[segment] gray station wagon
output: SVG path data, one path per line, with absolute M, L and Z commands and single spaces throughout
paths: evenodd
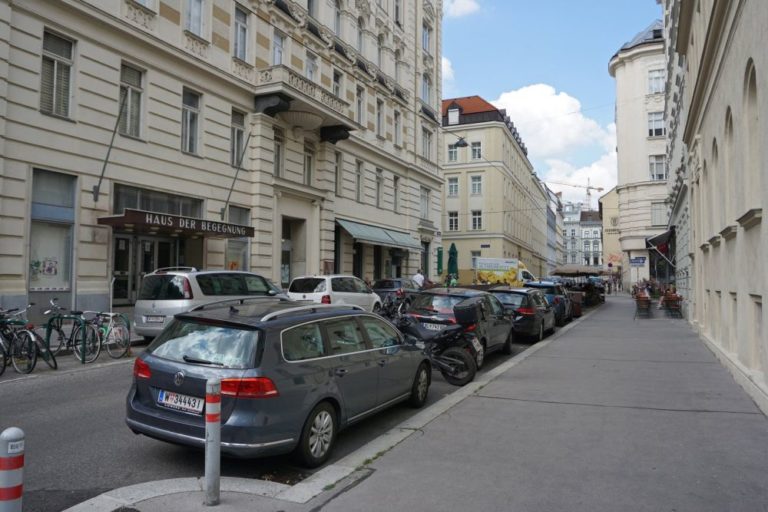
M 169 442 L 203 448 L 205 435 L 204 410 L 206 381 L 211 378 L 221 378 L 221 453 L 239 457 L 252 457 L 293 452 L 304 466 L 314 467 L 326 462 L 339 430 L 388 406 L 404 401 L 420 408 L 426 401 L 431 380 L 431 367 L 421 345 L 409 342 L 387 321 L 356 306 L 304 304 L 283 300 L 254 298 L 204 306 L 176 316 L 162 332 L 135 361 L 133 382 L 127 397 L 127 424 L 132 431 Z

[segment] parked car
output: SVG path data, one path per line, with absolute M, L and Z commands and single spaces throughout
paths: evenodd
M 570 298 L 562 285 L 549 281 L 537 281 L 527 283 L 525 287 L 540 289 L 544 293 L 549 304 L 553 306 L 555 313 L 556 322 L 557 326 L 562 326 L 568 321 L 572 320 L 573 316 Z
M 381 298 L 382 302 L 386 300 L 387 296 L 394 294 L 398 297 L 404 298 L 405 302 L 410 304 L 414 295 L 420 293 L 421 289 L 416 282 L 407 278 L 389 278 L 375 281 L 372 287 L 373 291 Z
M 288 287 L 288 296 L 295 300 L 306 300 L 326 304 L 340 304 L 357 305 L 368 311 L 376 312 L 381 310 L 382 299 L 375 293 L 359 278 L 347 275 L 321 275 L 319 276 L 304 276 L 293 279 Z
M 462 288 L 444 288 L 440 287 L 424 291 L 414 297 L 407 314 L 421 322 L 427 329 L 440 330 L 456 322 L 454 307 L 458 305 L 463 305 L 468 301 L 478 301 L 482 310 L 481 321 L 466 328 L 476 333 L 478 339 L 483 346 L 483 350 L 477 352 L 477 368 L 481 367 L 487 354 L 499 350 L 507 354 L 511 354 L 513 341 L 512 316 L 495 296 L 485 291 Z
M 241 271 L 200 271 L 192 267 L 169 267 L 158 269 L 144 276 L 134 310 L 134 329 L 137 334 L 149 339 L 156 337 L 170 321 L 175 314 L 187 311 L 198 306 L 230 298 L 244 298 L 256 296 L 281 297 L 288 298 L 283 294 L 279 293 L 268 280 L 257 274 Z
M 421 407 L 427 399 L 431 376 L 431 367 L 422 345 L 408 342 L 389 322 L 356 306 L 299 305 L 295 302 L 248 299 L 241 303 L 213 304 L 177 316 L 135 361 L 132 381 L 126 403 L 126 423 L 133 432 L 169 442 L 203 449 L 205 440 L 204 406 L 207 379 L 221 379 L 221 453 L 239 457 L 256 457 L 293 452 L 303 464 L 313 468 L 327 461 L 339 431 L 387 406 L 407 400 L 413 407 Z
M 506 286 L 499 286 L 489 290 L 503 305 L 505 309 L 513 314 L 513 328 L 516 336 L 524 336 L 535 341 L 541 341 L 546 333 L 554 333 L 556 322 L 554 309 L 549 303 L 541 290 L 530 288 L 514 288 Z

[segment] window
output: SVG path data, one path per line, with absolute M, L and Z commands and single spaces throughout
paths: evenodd
M 460 113 L 458 108 L 453 108 L 448 110 L 448 124 L 450 125 L 454 125 L 459 124 L 459 119 Z
M 593 230 L 593 237 L 598 238 L 599 236 L 599 231 L 597 230 Z
M 249 238 L 231 238 L 227 240 L 225 257 L 226 269 L 231 270 L 248 270 L 248 248 Z M 229 205 L 228 221 L 233 224 L 248 226 L 250 225 L 250 209 Z
M 570 258 L 571 263 L 574 264 L 576 263 L 576 259 L 577 257 L 575 253 L 571 253 Z
M 356 118 L 357 123 L 362 124 L 364 123 L 364 112 L 365 108 L 364 95 L 364 89 L 361 87 L 357 87 L 356 92 L 356 112 L 357 120 Z
M 384 41 L 384 37 L 383 35 L 379 35 L 377 39 L 377 66 L 382 69 L 383 63 L 383 53 Z
M 282 353 L 286 361 L 298 361 L 322 357 L 325 355 L 325 351 L 321 332 L 317 323 L 309 323 L 285 330 L 281 333 Z
M 245 61 L 247 56 L 248 32 L 248 13 L 239 6 L 235 8 L 234 39 L 233 53 L 236 58 Z
M 431 54 L 431 27 L 425 23 L 422 28 L 422 48 L 427 54 Z
M 316 18 L 317 16 L 317 0 L 307 0 L 307 8 L 309 16 Z
M 650 155 L 649 160 L 650 180 L 655 181 L 664 181 L 667 179 L 666 164 L 666 155 Z
M 571 229 L 571 237 L 575 237 L 576 235 L 576 229 Z
M 449 143 L 448 148 L 448 161 L 451 162 L 455 162 L 457 161 L 457 157 L 458 149 L 455 145 Z
M 482 176 L 476 176 L 471 176 L 471 195 L 482 195 Z
M 481 257 L 481 251 L 471 251 L 471 268 L 474 269 L 477 267 L 477 258 Z
M 428 219 L 430 211 L 430 189 L 421 186 L 420 191 L 420 219 Z
M 401 145 L 402 141 L 401 140 L 401 115 L 399 111 L 394 111 L 394 144 L 397 146 Z
M 342 96 L 342 86 L 343 76 L 341 72 L 337 70 L 333 70 L 333 87 L 332 91 L 335 96 L 340 97 Z
M 203 21 L 203 0 L 187 0 L 186 30 L 200 37 L 203 37 L 204 24 Z
M 655 70 L 650 70 L 648 74 L 648 93 L 651 94 L 663 93 L 665 86 L 665 71 L 662 69 L 657 69 Z
M 334 167 L 335 175 L 335 184 L 336 192 L 337 196 L 342 196 L 343 192 L 343 156 L 341 152 L 335 152 L 335 163 Z
M 664 136 L 665 132 L 663 116 L 663 112 L 652 112 L 648 114 L 648 136 L 653 137 Z
M 425 128 L 422 131 L 422 156 L 430 160 L 432 152 L 431 148 L 432 146 L 432 132 Z
M 362 18 L 358 18 L 357 23 L 357 49 L 359 53 L 364 54 L 364 22 Z
M 275 176 L 281 176 L 282 172 L 283 160 L 284 136 L 282 130 L 274 129 L 273 140 L 273 172 Z
M 590 242 L 588 241 L 584 241 L 583 243 L 584 251 L 589 251 L 590 247 Z
M 181 150 L 186 153 L 197 154 L 198 150 L 198 127 L 199 123 L 200 95 L 184 88 L 183 93 L 182 122 L 182 143 Z
M 471 212 L 472 226 L 472 230 L 483 230 L 482 219 L 482 210 L 472 210 Z
M 121 134 L 136 137 L 140 137 L 141 111 L 142 89 L 142 72 L 130 66 L 123 64 L 121 67 L 120 99 L 123 104 L 121 113 L 119 129 Z
M 69 117 L 71 77 L 71 69 L 73 62 L 73 42 L 48 32 L 44 32 L 41 80 L 41 103 L 40 107 L 42 112 L 65 117 Z
M 424 102 L 429 104 L 431 101 L 431 80 L 427 73 L 422 75 L 422 86 L 421 97 Z
M 356 161 L 356 173 L 355 177 L 356 183 L 355 182 L 356 197 L 357 202 L 361 202 L 363 198 L 363 175 L 364 167 L 362 161 Z
M 477 160 L 482 158 L 482 147 L 481 142 L 472 142 L 471 145 L 471 152 L 472 158 L 473 160 Z
M 361 320 L 367 332 L 372 348 L 378 349 L 395 346 L 399 344 L 400 340 L 396 330 L 392 326 L 387 324 L 381 320 L 369 317 L 362 317 Z
M 397 211 L 399 202 L 399 197 L 400 177 L 395 175 L 393 178 L 393 207 L 394 211 Z
M 276 30 L 275 30 L 273 38 L 273 65 L 281 65 L 283 61 L 283 56 L 285 41 L 286 40 L 285 35 Z
M 376 207 L 381 208 L 382 204 L 383 194 L 383 184 L 384 180 L 383 173 L 382 169 L 376 169 L 376 192 L 375 190 L 376 198 Z
M 458 177 L 448 177 L 448 197 L 454 197 L 458 196 L 459 188 Z
M 383 128 L 384 104 L 383 100 L 377 100 L 376 105 L 376 132 L 378 137 L 383 137 Z
M 326 321 L 324 324 L 327 335 L 330 348 L 332 355 L 336 355 L 366 350 L 365 342 L 360 328 L 354 317 L 341 318 L 343 319 Z
M 449 213 L 448 211 L 448 231 L 458 231 L 458 212 L 454 211 L 450 211 Z
M 231 137 L 230 162 L 232 166 L 239 166 L 241 163 L 241 155 L 243 155 L 244 145 L 245 121 L 245 115 L 244 113 L 233 110 L 231 116 Z
M 665 203 L 661 202 L 651 203 L 651 224 L 654 226 L 665 226 L 667 223 L 667 208 Z
M 317 74 L 318 67 L 317 58 L 314 54 L 307 53 L 306 57 L 305 68 L 305 75 L 307 79 L 311 81 L 315 81 Z
M 400 69 L 401 65 L 400 60 L 401 62 L 401 54 L 399 50 L 395 51 L 394 61 L 395 79 L 396 83 L 400 84 L 401 75 L 401 71 Z
M 402 0 L 394 0 L 394 18 L 395 22 L 398 26 L 402 27 Z
M 590 230 L 583 230 L 582 235 L 583 238 L 588 238 L 590 236 L 589 231 Z
M 315 152 L 314 148 L 310 146 L 305 146 L 304 151 L 304 157 L 303 180 L 304 184 L 310 186 L 312 185 L 312 181 L 314 168 Z
M 339 0 L 333 0 L 332 4 L 333 6 L 333 29 L 336 36 L 341 36 L 341 8 Z

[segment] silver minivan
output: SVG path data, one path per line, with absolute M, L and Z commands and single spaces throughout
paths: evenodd
M 158 269 L 144 276 L 134 311 L 134 327 L 137 334 L 148 339 L 156 337 L 176 314 L 188 311 L 200 305 L 227 299 L 235 299 L 259 296 L 266 296 L 287 298 L 275 285 L 260 275 L 242 271 L 199 271 L 193 267 L 170 267 Z

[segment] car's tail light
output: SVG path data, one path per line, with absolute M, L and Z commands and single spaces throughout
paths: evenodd
M 183 295 L 185 299 L 193 299 L 193 295 L 190 283 L 188 279 L 184 277 L 183 282 Z
M 523 307 L 516 309 L 516 313 L 520 315 L 535 315 L 535 310 L 532 308 L 521 308 Z
M 401 288 L 397 290 L 396 291 L 395 293 L 397 297 L 403 297 L 404 295 L 404 290 Z
M 139 358 L 134 361 L 133 374 L 134 378 L 149 379 L 151 376 L 151 371 L 149 366 L 146 362 Z
M 225 379 L 221 379 L 221 394 L 238 398 L 267 398 L 280 396 L 272 380 L 266 377 L 253 377 L 255 378 Z
M 321 303 L 324 304 L 331 304 L 331 296 L 329 295 L 323 295 L 321 299 Z
M 477 328 L 477 324 L 470 324 L 465 327 L 465 332 L 474 332 Z

